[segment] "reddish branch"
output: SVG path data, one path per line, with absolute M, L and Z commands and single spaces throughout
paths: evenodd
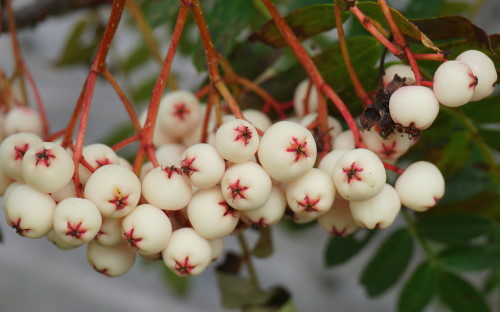
M 356 93 L 357 95 L 364 103 L 367 106 L 373 103 L 372 98 L 368 95 L 355 71 L 349 54 L 347 45 L 344 34 L 341 15 L 341 11 L 337 4 L 334 5 L 336 26 L 342 55 L 348 72 Z
M 157 167 L 158 163 L 153 148 L 153 140 L 154 129 L 159 108 L 159 104 L 168 80 L 171 67 L 184 26 L 187 16 L 189 12 L 189 8 L 181 0 L 181 5 L 168 51 L 164 61 L 159 75 L 153 89 L 145 124 L 141 133 L 141 142 L 133 166 L 135 174 L 139 174 L 146 153 L 149 157 L 155 167 Z
M 80 163 L 82 156 L 82 152 L 89 114 L 94 88 L 98 75 L 104 70 L 106 65 L 105 61 L 111 44 L 119 24 L 123 11 L 125 3 L 125 0 L 114 0 L 111 11 L 109 20 L 99 46 L 98 50 L 91 67 L 85 84 L 83 90 L 83 96 L 81 95 L 77 104 L 75 111 L 81 110 L 80 121 L 75 144 L 73 156 L 73 160 L 75 164 L 75 172 L 73 178 L 78 195 L 83 196 L 78 172 L 78 164 Z
M 263 0 L 263 1 L 274 20 L 276 25 L 292 50 L 313 82 L 317 89 L 325 94 L 334 104 L 342 115 L 344 119 L 353 133 L 356 146 L 363 147 L 362 139 L 356 123 L 346 106 L 340 98 L 324 80 L 313 61 L 283 18 L 276 9 L 270 0 Z M 328 133 L 328 125 L 327 120 L 328 114 L 326 106 L 320 105 L 318 108 L 318 116 L 320 124 L 320 133 Z M 322 139 L 326 150 L 329 150 L 331 143 L 327 135 Z

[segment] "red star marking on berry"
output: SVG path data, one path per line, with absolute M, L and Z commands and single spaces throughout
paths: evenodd
M 162 169 L 166 174 L 169 180 L 172 176 L 174 174 L 180 174 L 182 173 L 181 169 L 176 167 L 172 165 L 172 166 L 167 167 L 163 168 L 162 166 Z
M 320 199 L 321 198 L 313 199 L 315 200 L 310 199 L 308 195 L 306 195 L 302 201 L 298 201 L 297 203 L 299 207 L 302 207 L 302 211 L 303 210 L 307 213 L 318 212 L 319 209 L 315 206 L 319 203 Z
M 262 217 L 257 221 L 256 222 L 252 221 L 252 225 L 258 226 L 260 227 L 264 227 L 269 225 L 266 221 L 265 223 L 265 219 L 266 218 Z
M 347 230 L 347 228 L 344 228 L 340 230 L 338 229 L 334 226 L 333 226 L 331 231 L 331 235 L 338 236 L 344 236 L 346 234 Z
M 396 141 L 393 141 L 391 145 L 389 146 L 388 146 L 383 143 L 382 144 L 382 150 L 378 153 L 385 155 L 386 157 L 390 157 L 396 153 Z
M 238 211 L 229 205 L 227 202 L 223 201 L 221 202 L 217 203 L 225 208 L 225 210 L 223 216 L 225 216 L 229 215 L 233 217 L 239 216 L 238 215 Z
M 234 140 L 235 141 L 242 141 L 245 145 L 246 146 L 249 142 L 252 137 L 252 133 L 250 129 L 246 126 L 239 126 L 233 130 L 236 131 L 237 134 Z
M 194 168 L 193 164 L 196 159 L 197 158 L 193 158 L 185 157 L 181 162 L 181 169 L 182 173 L 189 176 L 193 174 L 194 172 L 198 172 L 198 169 Z
M 24 230 L 21 226 L 21 218 L 19 218 L 15 221 L 11 221 L 11 227 L 15 230 L 17 234 L 23 236 L 28 232 L 31 230 L 29 228 L 25 229 Z
M 115 209 L 118 210 L 116 211 L 124 209 L 128 205 L 127 201 L 129 197 L 129 195 L 124 196 L 122 195 L 120 189 L 119 191 L 118 189 L 114 191 L 114 195 L 113 199 L 109 200 L 108 199 L 108 203 L 115 205 Z
M 240 180 L 238 179 L 232 184 L 228 186 L 228 190 L 229 188 L 231 191 L 231 196 L 233 200 L 238 198 L 245 199 L 246 199 L 244 192 L 250 188 L 247 186 L 241 186 L 240 184 Z
M 469 77 L 473 78 L 473 80 L 469 85 L 470 88 L 476 87 L 478 83 L 478 80 L 477 75 L 476 77 L 473 73 L 469 73 Z
M 136 238 L 133 236 L 134 230 L 134 228 L 128 231 L 130 232 L 125 232 L 124 235 L 125 240 L 129 245 L 131 247 L 137 249 L 139 249 L 139 247 L 137 244 L 142 241 L 142 238 Z
M 14 158 L 16 160 L 22 160 L 26 152 L 29 148 L 29 144 L 25 144 L 22 146 L 17 146 L 13 149 L 15 149 L 15 153 Z
M 361 181 L 361 179 L 358 175 L 358 172 L 362 172 L 364 169 L 360 167 L 354 162 L 353 161 L 350 168 L 344 168 L 343 171 L 346 174 L 347 178 L 347 182 L 350 183 L 354 180 L 355 181 Z
M 82 221 L 81 221 L 75 226 L 74 226 L 69 222 L 67 222 L 67 231 L 65 234 L 65 236 L 71 236 L 77 239 L 81 239 L 82 237 L 87 231 L 85 228 L 82 228 Z
M 45 165 L 46 167 L 50 167 L 51 163 L 51 159 L 55 159 L 56 157 L 51 151 L 45 148 L 44 147 L 41 151 L 35 154 L 36 158 L 36 162 L 35 165 L 39 165 L 41 163 Z
M 191 112 L 190 110 L 184 102 L 180 102 L 182 103 L 178 103 L 174 104 L 174 110 L 172 114 L 174 116 L 180 120 L 184 121 L 186 116 L 187 115 Z
M 190 257 L 186 256 L 183 261 L 181 261 L 175 260 L 175 268 L 178 273 L 182 276 L 186 275 L 186 274 L 190 275 L 192 270 L 196 268 L 196 266 L 192 265 L 189 264 L 189 258 Z
M 107 268 L 99 269 L 94 265 L 93 267 L 96 272 L 97 270 L 97 272 L 107 276 L 109 276 L 109 273 Z
M 102 167 L 102 166 L 111 164 L 111 161 L 107 158 L 106 158 L 99 160 L 95 160 L 96 164 L 97 164 L 97 168 L 95 169 Z
M 309 157 L 307 147 L 307 142 L 304 138 L 303 142 L 300 142 L 296 137 L 292 137 L 292 142 L 290 142 L 290 147 L 285 150 L 289 152 L 295 153 L 295 157 L 294 161 L 297 162 Z

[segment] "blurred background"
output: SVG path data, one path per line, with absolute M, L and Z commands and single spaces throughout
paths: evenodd
M 189 292 L 185 295 L 180 295 L 171 288 L 158 264 L 148 264 L 138 259 L 133 269 L 124 276 L 109 278 L 96 273 L 86 261 L 85 246 L 67 251 L 60 250 L 44 238 L 33 240 L 19 237 L 2 222 L 0 226 L 3 238 L 0 248 L 0 311 L 18 312 L 31 311 L 43 312 L 66 311 L 122 311 L 221 311 L 220 296 L 213 266 L 196 278 L 189 278 Z M 391 311 L 395 309 L 400 283 L 389 292 L 375 299 L 369 298 L 359 283 L 360 272 L 382 239 L 402 221 L 398 220 L 391 228 L 381 233 L 359 254 L 346 264 L 333 268 L 326 268 L 324 262 L 324 249 L 330 237 L 317 226 L 300 231 L 291 231 L 279 226 L 272 229 L 275 243 L 275 252 L 269 259 L 254 261 L 263 286 L 267 289 L 278 284 L 289 288 L 298 311 Z M 18 31 L 24 57 L 37 83 L 48 112 L 52 130 L 58 130 L 65 126 L 75 104 L 89 68 L 81 64 L 62 65 L 62 53 L 76 24 L 96 13 L 104 22 L 109 12 L 109 6 L 104 5 L 93 9 L 85 9 L 55 17 L 49 17 L 35 26 Z M 99 81 L 96 86 L 86 143 L 98 142 L 120 127 L 128 118 L 114 91 L 105 81 Z M 173 69 L 180 87 L 195 91 L 207 76 L 198 73 L 188 56 L 176 56 Z M 500 32 L 500 1 L 488 0 L 481 3 L 473 22 L 490 34 Z M 128 17 L 119 28 L 109 58 L 117 57 L 124 59 L 140 39 L 139 32 L 131 31 Z M 8 74 L 14 68 L 9 34 L 5 32 L 0 36 L 0 65 Z M 158 65 L 151 60 L 120 83 L 125 85 L 138 83 L 158 72 Z M 163 56 L 168 46 L 168 27 L 157 27 L 154 32 L 160 43 Z M 227 237 L 225 241 L 225 249 L 240 252 L 235 237 Z M 17 0 L 13 2 L 16 8 L 35 5 L 37 1 Z M 403 8 L 407 1 L 390 1 L 398 8 Z M 435 303 L 427 311 L 440 311 L 444 308 Z M 249 240 L 253 243 L 256 239 L 256 234 L 247 230 Z M 417 263 L 420 255 L 417 251 L 412 266 Z M 93 40 L 90 35 L 82 40 Z

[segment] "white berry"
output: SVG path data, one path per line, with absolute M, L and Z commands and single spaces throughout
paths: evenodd
M 439 111 L 439 103 L 432 91 L 426 87 L 422 86 L 412 86 L 404 86 L 396 90 L 391 96 L 389 102 L 389 108 L 391 116 L 394 122 L 400 124 L 405 127 L 414 127 L 421 130 L 428 128 L 433 122 L 437 116 Z
M 470 66 L 471 70 L 478 80 L 471 101 L 478 101 L 486 97 L 492 93 L 494 89 L 494 85 L 497 80 L 497 74 L 495 66 L 493 62 L 487 55 L 480 51 L 476 50 L 469 50 L 464 52 L 457 56 L 456 60 L 465 63 Z
M 439 102 L 445 106 L 454 107 L 462 106 L 470 101 L 474 93 L 475 87 L 478 81 L 476 76 L 473 73 L 469 65 L 459 61 L 447 61 L 439 66 L 434 75 L 433 88 L 434 93 Z

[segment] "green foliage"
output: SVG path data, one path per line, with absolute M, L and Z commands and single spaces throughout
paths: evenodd
M 251 253 L 253 255 L 259 258 L 265 258 L 270 257 L 273 253 L 274 249 L 271 232 L 271 228 L 269 227 L 258 228 L 259 234 L 259 238 Z
M 366 288 L 368 295 L 374 297 L 382 294 L 395 284 L 399 278 L 404 272 L 413 254 L 413 240 L 407 228 L 402 228 L 393 232 L 382 244 L 365 268 L 361 276 L 361 282 Z
M 328 30 L 335 28 L 335 18 L 332 4 L 319 4 L 299 9 L 285 16 L 285 20 L 299 40 L 301 41 Z M 276 47 L 281 47 L 286 46 L 286 42 L 272 19 L 254 33 L 254 35 L 250 39 L 259 40 Z M 342 15 L 342 21 L 345 21 L 349 15 L 345 11 Z
M 325 251 L 325 262 L 327 266 L 335 266 L 344 263 L 350 259 L 362 250 L 373 237 L 376 233 L 376 231 L 370 231 L 362 235 L 358 235 L 361 233 L 355 233 L 345 237 L 337 236 L 333 236 L 330 238 Z
M 438 293 L 439 297 L 452 311 L 461 312 L 486 312 L 490 310 L 487 304 L 482 296 L 468 281 L 454 274 L 446 272 L 440 272 L 438 279 Z
M 398 300 L 398 311 L 403 312 L 419 312 L 423 310 L 433 298 L 437 287 L 438 277 L 438 272 L 435 266 L 433 264 L 427 261 L 420 264 L 418 268 L 411 275 L 404 286 Z
M 486 269 L 490 267 L 493 267 L 500 263 L 500 256 L 491 246 L 471 245 L 465 245 L 463 246 L 453 246 L 441 252 L 438 256 L 441 263 L 446 269 L 458 271 L 470 271 Z

